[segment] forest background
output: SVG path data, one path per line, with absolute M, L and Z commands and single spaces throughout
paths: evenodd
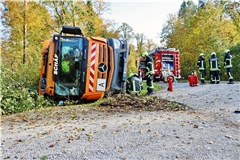
M 37 94 L 38 85 L 40 70 L 42 48 L 44 40 L 49 39 L 55 33 L 59 33 L 63 25 L 80 26 L 85 36 L 98 36 L 106 38 L 116 38 L 127 39 L 130 43 L 130 47 L 129 64 L 128 68 L 129 72 L 137 72 L 137 67 L 136 62 L 143 51 L 151 51 L 159 47 L 150 39 L 142 33 L 135 33 L 132 27 L 126 23 L 119 24 L 113 20 L 104 19 L 102 15 L 106 12 L 110 10 L 110 3 L 102 1 L 95 1 L 91 0 L 81 1 L 76 0 L 62 1 L 56 1 L 38 0 L 34 1 L 25 0 L 21 1 L 1 1 L 1 64 L 0 78 L 1 92 L 0 96 L 1 104 L 1 114 L 10 114 L 53 105 L 52 101 Z M 196 63 L 200 53 L 205 53 L 206 61 L 210 58 L 210 52 L 216 52 L 221 66 L 221 80 L 229 80 L 223 66 L 224 50 L 230 49 L 233 59 L 233 76 L 235 81 L 240 81 L 240 2 L 229 0 L 202 0 L 197 4 L 190 0 L 183 2 L 179 8 L 178 13 L 169 14 L 162 30 L 159 30 L 159 37 L 164 47 L 178 49 L 181 53 L 181 76 L 186 78 L 193 69 L 197 70 Z M 211 79 L 208 70 L 206 79 Z M 133 45 L 132 41 L 137 41 L 136 46 Z

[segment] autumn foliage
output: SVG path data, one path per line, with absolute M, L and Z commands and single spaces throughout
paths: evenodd
M 179 10 L 178 14 L 170 14 L 161 33 L 162 41 L 169 47 L 178 48 L 181 52 L 181 70 L 182 76 L 187 77 L 191 70 L 193 69 L 197 70 L 196 62 L 200 53 L 205 53 L 206 62 L 209 59 L 212 52 L 216 52 L 221 65 L 221 80 L 228 80 L 226 73 L 223 66 L 224 54 L 224 50 L 230 49 L 233 57 L 233 72 L 235 80 L 240 80 L 240 75 L 239 71 L 240 67 L 238 62 L 240 55 L 239 41 L 240 37 L 239 26 L 240 28 L 240 4 L 239 2 L 210 0 L 205 2 L 201 1 L 198 5 L 194 4 L 191 0 L 183 2 Z M 210 79 L 209 76 L 209 71 L 208 74 L 208 79 Z

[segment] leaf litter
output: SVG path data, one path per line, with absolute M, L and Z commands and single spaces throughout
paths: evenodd
M 101 103 L 100 102 L 99 108 L 100 110 L 104 110 L 110 112 L 120 112 L 139 111 L 157 111 L 161 110 L 170 111 L 183 111 L 192 109 L 190 107 L 180 103 L 176 102 L 169 101 L 156 96 L 140 96 L 128 94 L 119 94 L 105 100 Z
M 78 119 L 80 115 L 85 115 L 90 114 L 96 112 L 100 114 L 103 113 L 103 114 L 108 113 L 108 114 L 119 113 L 128 113 L 134 111 L 140 112 L 147 111 L 183 111 L 192 110 L 189 106 L 176 102 L 171 101 L 160 98 L 162 97 L 154 96 L 135 95 L 129 94 L 117 94 L 110 97 L 101 99 L 93 103 L 86 103 L 75 105 L 61 106 L 51 107 L 43 109 L 20 113 L 12 115 L 4 116 L 4 119 L 10 122 L 26 122 L 30 124 L 37 123 L 40 121 L 45 121 L 49 122 L 49 120 L 56 120 L 63 119 L 68 120 Z

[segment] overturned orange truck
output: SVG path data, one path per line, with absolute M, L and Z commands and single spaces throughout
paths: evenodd
M 121 40 L 113 38 L 106 39 L 98 37 L 85 37 L 79 27 L 63 26 L 60 34 L 54 34 L 51 40 L 45 41 L 43 45 L 41 69 L 40 73 L 39 90 L 39 95 L 47 95 L 57 99 L 73 99 L 96 100 L 110 93 L 125 93 L 126 91 L 127 67 L 128 63 L 129 45 L 127 40 Z

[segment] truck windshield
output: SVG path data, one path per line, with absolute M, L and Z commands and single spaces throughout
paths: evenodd
M 55 93 L 58 95 L 64 96 L 73 95 L 79 95 L 79 89 L 80 85 L 79 81 L 80 75 L 82 56 L 83 43 L 83 39 L 80 37 L 61 37 L 60 43 L 59 54 L 59 72 L 57 80 L 55 82 Z

